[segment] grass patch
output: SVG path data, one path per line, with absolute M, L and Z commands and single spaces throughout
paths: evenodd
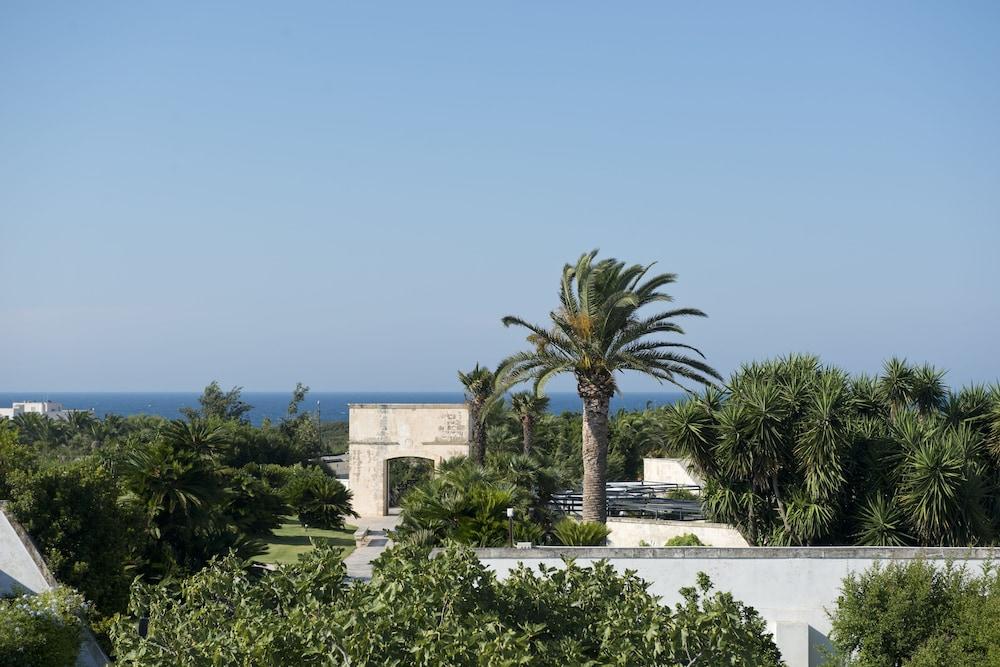
M 264 553 L 253 557 L 254 561 L 272 564 L 285 564 L 297 562 L 297 556 L 313 549 L 310 539 L 317 544 L 328 544 L 341 548 L 341 553 L 344 558 L 355 549 L 353 534 L 356 527 L 346 526 L 344 530 L 325 530 L 313 528 L 306 529 L 296 517 L 285 517 L 281 526 L 273 531 L 274 535 L 267 540 L 267 547 Z

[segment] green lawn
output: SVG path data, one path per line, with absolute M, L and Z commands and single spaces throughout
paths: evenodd
M 305 553 L 313 548 L 310 538 L 317 544 L 324 543 L 341 547 L 343 557 L 347 555 L 355 549 L 353 534 L 356 527 L 346 526 L 344 530 L 325 530 L 313 528 L 305 529 L 296 517 L 285 517 L 281 526 L 274 530 L 274 535 L 268 540 L 266 552 L 252 559 L 258 562 L 276 564 L 295 563 L 299 554 Z

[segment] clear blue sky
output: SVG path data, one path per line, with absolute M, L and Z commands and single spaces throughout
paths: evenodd
M 590 248 L 678 273 L 676 303 L 704 308 L 711 317 L 689 323 L 688 337 L 724 373 L 746 360 L 805 350 L 855 371 L 874 370 L 893 353 L 948 368 L 952 384 L 1000 378 L 1000 2 L 693 3 L 155 3 L 5 2 L 0 12 L 0 390 L 193 390 L 213 379 L 254 389 L 287 389 L 300 379 L 316 389 L 454 390 L 456 368 L 497 361 L 521 345 L 521 333 L 499 325 L 507 312 L 541 321 L 554 304 L 560 266 Z M 653 389 L 656 383 L 624 378 L 624 389 Z

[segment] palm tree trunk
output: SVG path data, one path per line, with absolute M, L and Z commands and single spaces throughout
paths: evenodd
M 486 431 L 485 426 L 482 422 L 478 410 L 470 410 L 471 430 L 471 454 L 474 461 L 480 466 L 484 465 L 485 461 L 486 439 Z
M 780 496 L 776 476 L 772 476 L 771 481 L 772 488 L 781 520 L 787 533 L 794 538 L 786 513 L 784 504 Z
M 533 421 L 530 415 L 526 415 L 521 418 L 523 441 L 523 451 L 524 455 L 529 455 L 531 451 L 533 442 Z
M 582 520 L 606 523 L 607 515 L 606 488 L 607 468 L 607 457 L 609 441 L 609 425 L 608 420 L 610 395 L 602 390 L 580 391 L 583 401 L 582 447 L 584 476 L 583 481 L 583 497 Z

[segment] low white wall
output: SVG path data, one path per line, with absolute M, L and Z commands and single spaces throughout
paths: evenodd
M 650 585 L 650 592 L 662 597 L 662 602 L 671 606 L 681 601 L 678 589 L 695 584 L 697 573 L 704 572 L 711 578 L 716 590 L 731 592 L 735 598 L 755 608 L 767 622 L 788 667 L 816 667 L 826 660 L 821 649 L 828 644 L 827 636 L 831 627 L 827 611 L 833 610 L 843 579 L 848 573 L 865 571 L 877 561 L 922 559 L 943 563 L 948 559 L 967 563 L 972 571 L 979 572 L 985 562 L 996 555 L 988 549 L 819 547 L 815 548 L 648 548 L 630 549 L 577 547 L 519 549 L 480 549 L 476 551 L 483 563 L 503 577 L 520 562 L 534 568 L 541 563 L 555 567 L 563 566 L 562 555 L 574 557 L 579 565 L 586 566 L 600 559 L 607 559 L 618 571 L 633 570 Z
M 612 530 L 607 539 L 607 547 L 662 547 L 670 538 L 690 533 L 696 535 L 706 546 L 721 547 L 745 547 L 750 546 L 739 532 L 728 525 L 703 521 L 672 521 L 622 517 L 607 519 L 607 527 Z
M 703 481 L 689 469 L 689 463 L 686 459 L 674 458 L 643 458 L 643 480 L 647 482 L 660 482 L 687 485 L 703 486 Z

